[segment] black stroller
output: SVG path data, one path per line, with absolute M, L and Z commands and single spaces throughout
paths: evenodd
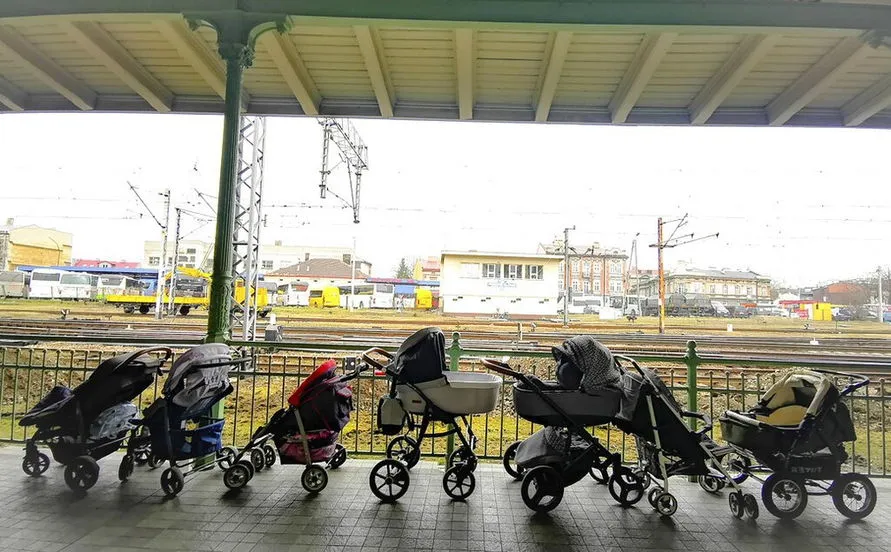
M 301 478 L 301 483 L 307 492 L 318 493 L 326 487 L 329 478 L 325 469 L 316 463 L 325 462 L 330 470 L 339 468 L 347 459 L 347 449 L 337 442 L 340 432 L 349 422 L 353 404 L 353 395 L 349 382 L 357 377 L 366 365 L 357 362 L 352 372 L 338 376 L 336 372 L 337 363 L 333 360 L 328 360 L 322 364 L 300 384 L 288 399 L 288 407 L 276 411 L 267 423 L 255 431 L 251 439 L 236 456 L 233 464 L 224 472 L 224 484 L 230 489 L 240 489 L 250 481 L 256 470 L 271 466 L 278 456 L 282 464 L 302 464 L 306 466 Z
M 501 378 L 486 373 L 449 371 L 445 359 L 445 337 L 439 328 L 426 328 L 415 333 L 406 340 L 394 355 L 377 348 L 366 351 L 362 356 L 367 364 L 384 372 L 390 380 L 390 393 L 379 401 L 377 422 L 379 431 L 388 435 L 397 435 L 407 423 L 410 432 L 417 428 L 417 439 L 403 435 L 394 438 L 387 447 L 387 458 L 376 465 L 370 474 L 369 483 L 373 494 L 384 502 L 394 502 L 406 493 L 410 484 L 409 471 L 420 459 L 420 448 L 424 439 L 457 435 L 462 444 L 449 455 L 443 481 L 443 489 L 453 500 L 463 500 L 470 496 L 476 487 L 473 473 L 478 464 L 474 451 L 476 440 L 468 417 L 473 414 L 481 414 L 493 411 L 497 403 L 502 382 Z M 427 433 L 434 421 L 446 424 L 448 429 L 440 433 Z M 372 355 L 384 356 L 387 363 L 378 362 Z M 459 418 L 466 428 L 466 437 L 458 423 Z
M 876 503 L 876 490 L 869 478 L 858 473 L 841 473 L 841 467 L 849 459 L 844 444 L 856 440 L 856 435 L 850 411 L 841 399 L 868 385 L 869 381 L 865 376 L 818 370 L 799 370 L 787 372 L 762 396 L 758 404 L 747 412 L 727 411 L 720 419 L 723 435 L 736 452 L 736 467 L 746 476 L 750 476 L 762 482 L 762 500 L 767 510 L 779 518 L 794 519 L 806 509 L 808 495 L 830 495 L 837 510 L 850 519 L 863 519 L 871 513 Z M 848 383 L 839 391 L 833 379 L 848 378 Z M 768 470 L 774 473 L 762 480 L 755 473 Z
M 228 346 L 221 344 L 205 344 L 193 348 L 178 356 L 169 373 L 160 398 L 145 410 L 143 419 L 138 421 L 138 425 L 148 429 L 148 435 L 144 435 L 138 428 L 133 430 L 122 465 L 131 463 L 138 450 L 150 443 L 152 459 L 150 463 L 155 466 L 166 461 L 171 464 L 161 475 L 161 488 L 168 497 L 176 496 L 184 487 L 185 477 L 204 470 L 213 468 L 216 463 L 226 467 L 232 464 L 236 453 L 233 449 L 222 449 L 222 434 L 224 419 L 211 418 L 211 407 L 234 391 L 229 379 L 229 371 L 234 366 L 250 362 L 251 358 L 233 358 Z
M 99 471 L 98 460 L 111 454 L 122 446 L 133 426 L 131 420 L 138 416 L 138 408 L 130 402 L 153 384 L 163 365 L 172 357 L 172 351 L 165 347 L 154 347 L 116 356 L 101 363 L 85 381 L 72 390 L 58 385 L 21 419 L 19 425 L 25 427 L 36 426 L 36 432 L 26 443 L 22 467 L 25 473 L 33 477 L 41 476 L 48 469 L 50 462 L 48 456 L 38 450 L 38 443 L 48 445 L 56 461 L 66 466 L 64 476 L 67 485 L 74 491 L 84 492 L 94 486 L 98 479 Z M 134 455 L 145 460 L 145 448 L 134 447 Z M 119 470 L 120 480 L 125 480 L 133 470 L 131 463 L 128 471 Z M 164 353 L 161 357 L 151 353 Z

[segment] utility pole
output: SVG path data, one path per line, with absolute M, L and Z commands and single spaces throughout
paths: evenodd
M 355 292 L 356 264 L 356 238 L 354 234 L 353 239 L 353 244 L 351 258 L 351 277 L 349 307 L 349 311 L 352 312 Z
M 883 302 L 882 274 L 882 269 L 880 265 L 877 270 L 878 282 L 878 312 L 877 317 L 879 322 L 881 323 L 884 321 L 883 316 L 884 307 Z
M 688 215 L 686 214 L 679 219 L 668 221 L 663 221 L 662 216 L 657 219 L 657 243 L 649 246 L 657 248 L 658 264 L 658 283 L 659 295 L 658 326 L 660 335 L 665 333 L 665 305 L 666 301 L 665 292 L 665 280 L 663 258 L 663 250 L 667 248 L 671 248 L 714 237 L 717 238 L 719 233 L 710 234 L 702 237 L 695 238 L 693 233 L 679 236 L 675 236 L 678 230 L 687 224 Z M 663 229 L 666 224 L 675 223 L 677 223 L 668 238 L 664 238 L 664 234 Z
M 180 247 L 181 231 L 181 220 L 182 210 L 179 208 L 175 208 L 176 215 L 175 230 L 174 252 L 173 257 L 173 265 L 171 275 L 171 279 L 168 292 L 169 299 L 168 306 L 168 311 L 176 315 L 175 304 L 175 293 L 177 278 L 177 270 Z
M 164 222 L 162 223 L 152 211 L 133 185 L 128 181 L 128 186 L 152 218 L 161 229 L 161 255 L 159 260 L 158 277 L 158 281 L 156 289 L 155 308 L 155 313 L 156 319 L 161 319 L 163 314 L 162 309 L 163 305 L 164 275 L 166 264 L 166 252 L 170 213 L 170 209 L 171 191 L 168 189 L 160 194 L 164 197 Z
M 569 294 L 571 273 L 569 263 L 569 233 L 571 230 L 575 230 L 575 225 L 564 229 L 564 241 L 563 245 L 564 253 L 564 279 L 563 302 L 563 326 L 565 327 L 569 325 L 568 309 L 569 301 L 568 302 Z

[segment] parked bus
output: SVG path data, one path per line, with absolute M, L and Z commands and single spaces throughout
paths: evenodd
M 338 287 L 330 286 L 322 289 L 317 289 L 309 291 L 309 306 L 315 308 L 322 308 L 339 307 L 341 303 L 340 296 L 340 291 Z
M 415 294 L 416 292 L 415 301 L 415 308 L 418 309 L 430 310 L 433 309 L 433 294 L 431 290 L 422 288 L 417 288 Z
M 59 288 L 60 279 L 63 273 L 63 271 L 47 269 L 36 269 L 32 271 L 29 294 L 29 298 L 40 299 L 54 299 L 59 298 L 60 291 Z
M 28 276 L 25 272 L 15 271 L 0 271 L 0 297 L 7 298 L 28 298 Z
M 394 287 L 392 284 L 379 283 L 375 284 L 362 284 L 351 286 L 339 286 L 341 306 L 348 309 L 350 303 L 350 293 L 354 293 L 352 300 L 353 308 L 381 308 L 392 309 L 394 305 Z
M 98 278 L 97 291 L 97 298 L 103 298 L 110 295 L 142 295 L 144 288 L 142 283 L 136 279 L 120 275 L 100 275 Z
M 62 299 L 77 300 L 86 300 L 95 299 L 97 292 L 96 279 L 89 274 L 85 273 L 71 272 L 63 272 L 60 277 L 58 286 L 59 290 L 58 298 Z
M 305 282 L 290 282 L 292 283 L 279 285 L 278 288 L 277 304 L 283 306 L 295 306 L 304 307 L 309 306 L 310 302 L 309 284 Z

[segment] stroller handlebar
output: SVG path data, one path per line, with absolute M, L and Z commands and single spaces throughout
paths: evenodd
M 710 431 L 713 427 L 713 422 L 711 418 L 705 413 L 682 410 L 682 415 L 687 418 L 692 418 L 700 420 L 704 423 L 704 427 L 696 431 L 697 435 L 702 435 Z
M 127 356 L 112 372 L 113 373 L 125 367 L 142 355 L 154 352 L 164 352 L 164 358 L 162 359 L 158 369 L 158 374 L 163 374 L 162 366 L 164 366 L 170 359 L 173 355 L 173 350 L 169 347 L 159 346 L 141 349 L 136 351 Z
M 487 368 L 506 376 L 523 381 L 525 379 L 525 375 L 510 368 L 510 365 L 505 362 L 487 358 L 482 358 L 481 363 Z
M 377 370 L 385 370 L 386 366 L 371 356 L 373 355 L 377 355 L 385 357 L 388 363 L 394 359 L 394 355 L 383 349 L 378 347 L 374 347 L 362 352 L 360 356 L 364 362 Z

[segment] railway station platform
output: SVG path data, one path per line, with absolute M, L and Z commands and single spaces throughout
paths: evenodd
M 219 471 L 202 473 L 189 480 L 179 497 L 166 501 L 159 487 L 160 470 L 138 468 L 132 479 L 123 485 L 116 478 L 119 457 L 115 454 L 101 462 L 100 482 L 83 498 L 75 497 L 63 482 L 63 470 L 54 463 L 42 478 L 32 479 L 22 474 L 20 447 L 0 447 L 0 483 L 3 505 L 0 509 L 0 549 L 45 551 L 154 550 L 237 551 L 319 551 L 441 550 L 498 552 L 543 550 L 627 552 L 641 550 L 668 550 L 736 552 L 868 550 L 872 552 L 891 550 L 891 536 L 886 529 L 891 521 L 891 481 L 876 479 L 879 499 L 875 512 L 863 522 L 849 522 L 837 513 L 827 497 L 813 497 L 801 518 L 783 523 L 764 511 L 757 521 L 734 519 L 729 512 L 726 495 L 712 496 L 677 477 L 676 491 L 681 507 L 672 519 L 661 519 L 644 501 L 627 510 L 615 504 L 604 487 L 586 479 L 567 490 L 563 503 L 549 515 L 534 516 L 521 501 L 518 483 L 511 481 L 498 464 L 482 464 L 478 469 L 477 489 L 466 503 L 451 502 L 441 489 L 441 468 L 433 462 L 422 462 L 413 470 L 410 491 L 395 505 L 380 504 L 367 488 L 372 460 L 352 459 L 331 475 L 328 487 L 316 497 L 307 496 L 300 484 L 301 467 L 277 465 L 257 475 L 240 494 L 227 493 Z M 746 483 L 749 492 L 759 492 L 754 483 Z

